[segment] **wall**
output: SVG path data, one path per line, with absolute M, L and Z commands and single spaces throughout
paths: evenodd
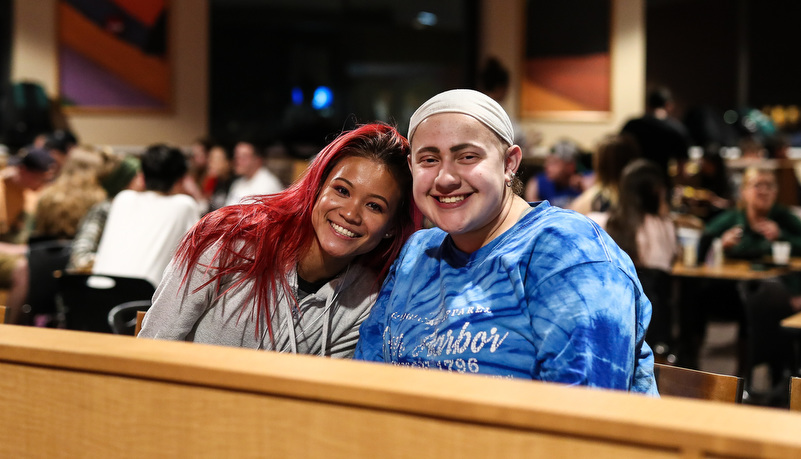
M 140 145 L 158 142 L 166 142 L 185 145 L 207 132 L 208 89 L 208 0 L 170 0 L 172 33 L 170 44 L 173 58 L 174 86 L 174 108 L 167 114 L 133 114 L 117 113 L 89 114 L 67 113 L 69 124 L 83 143 L 122 145 Z M 38 80 L 52 97 L 57 93 L 56 0 L 14 0 L 14 26 L 12 52 L 11 81 Z
M 628 118 L 640 114 L 644 109 L 645 85 L 645 55 L 644 0 L 611 0 L 613 4 L 612 69 L 612 117 L 603 121 L 549 121 L 520 119 L 522 126 L 530 138 L 537 132 L 542 136 L 541 146 L 548 146 L 563 137 L 572 138 L 588 149 L 594 149 L 595 144 L 606 134 L 617 132 Z M 500 59 L 512 73 L 511 89 L 503 105 L 511 115 L 519 113 L 519 102 L 520 73 L 523 59 L 524 13 L 525 0 L 507 0 L 500 9 L 497 2 L 485 0 L 482 5 L 482 32 L 485 39 L 479 50 L 479 63 L 486 57 L 492 55 Z
M 68 120 L 84 142 L 110 144 L 143 144 L 159 141 L 187 144 L 207 130 L 208 94 L 208 24 L 208 0 L 171 0 L 174 11 L 172 27 L 175 64 L 176 102 L 174 113 L 162 115 L 108 115 L 70 114 Z M 644 0 L 612 0 L 614 5 L 612 48 L 613 58 L 612 117 L 604 121 L 561 121 L 521 120 L 526 132 L 542 134 L 542 145 L 547 146 L 562 137 L 571 137 L 590 150 L 606 134 L 619 130 L 626 119 L 642 112 L 645 87 L 645 51 Z M 41 81 L 50 94 L 55 94 L 57 83 L 55 21 L 55 0 L 14 0 L 15 24 L 12 64 L 12 79 L 34 78 Z M 481 9 L 484 41 L 479 49 L 481 62 L 485 56 L 495 55 L 509 68 L 513 75 L 512 88 L 504 104 L 511 114 L 518 113 L 519 77 L 523 54 L 522 44 L 524 0 L 506 0 L 501 9 L 495 1 L 483 0 Z

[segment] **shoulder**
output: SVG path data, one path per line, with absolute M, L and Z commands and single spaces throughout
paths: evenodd
M 123 190 L 116 195 L 113 199 L 113 203 L 121 202 L 125 202 L 129 201 L 134 200 L 139 196 L 141 192 L 139 192 L 132 190 Z
M 178 207 L 183 207 L 195 209 L 196 205 L 196 201 L 191 196 L 184 194 L 174 194 L 176 195 L 167 196 L 169 202 Z
M 725 211 L 718 215 L 713 218 L 707 223 L 706 228 L 718 228 L 718 227 L 731 225 L 735 222 L 743 218 L 743 212 L 739 209 L 731 209 Z
M 583 264 L 597 262 L 610 262 L 631 275 L 634 269 L 630 260 L 604 230 L 596 222 L 577 212 L 556 207 L 540 204 L 521 220 L 514 228 L 513 242 L 519 246 L 527 246 L 530 258 L 530 263 L 539 267 L 545 267 L 554 272 L 566 269 Z

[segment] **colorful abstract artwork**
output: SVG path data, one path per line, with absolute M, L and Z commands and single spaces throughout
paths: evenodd
M 168 57 L 168 0 L 58 0 L 59 97 L 63 106 L 69 108 L 100 110 L 165 110 L 170 108 L 172 91 L 170 63 Z
M 572 119 L 602 119 L 611 113 L 611 57 L 610 52 L 611 0 L 561 0 L 557 2 L 546 0 L 526 0 L 525 52 L 521 82 L 521 116 Z

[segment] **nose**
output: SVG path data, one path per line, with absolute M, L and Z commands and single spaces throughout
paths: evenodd
M 443 161 L 439 171 L 435 179 L 435 186 L 442 191 L 447 191 L 457 189 L 460 185 L 460 178 L 454 166 L 448 161 Z
M 360 225 L 362 220 L 361 216 L 361 212 L 362 206 L 354 200 L 350 200 L 343 205 L 340 210 L 340 214 L 345 221 L 354 225 Z

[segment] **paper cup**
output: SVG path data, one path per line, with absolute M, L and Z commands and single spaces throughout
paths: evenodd
M 790 242 L 784 241 L 776 241 L 772 243 L 772 252 L 773 262 L 778 265 L 786 265 L 789 263 L 791 248 Z
M 701 231 L 696 229 L 688 228 L 679 228 L 677 234 L 682 251 L 682 259 L 684 266 L 693 267 L 697 266 L 698 260 L 698 252 L 701 235 Z

